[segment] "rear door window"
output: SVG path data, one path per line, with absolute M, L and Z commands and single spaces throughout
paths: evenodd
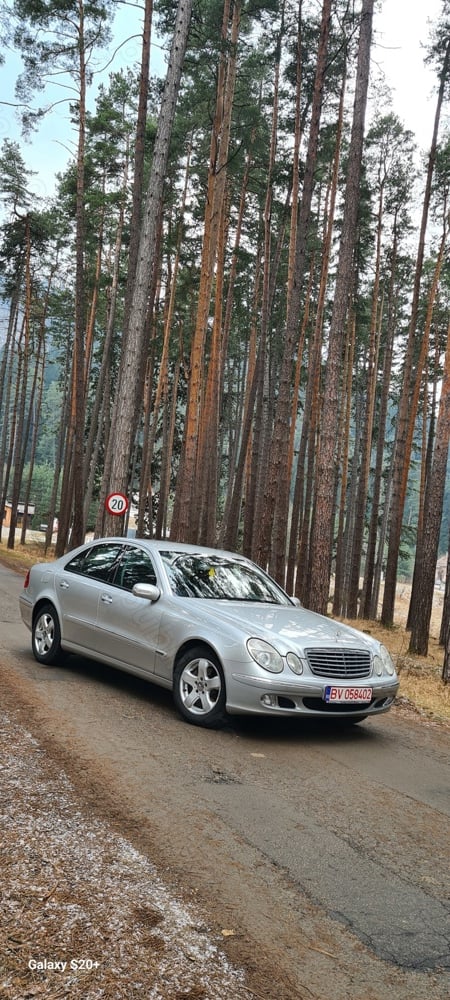
M 65 567 L 66 571 L 74 573 L 104 582 L 109 582 L 113 576 L 123 550 L 123 546 L 119 543 L 102 543 L 94 546 L 86 552 L 80 553 L 67 563 Z

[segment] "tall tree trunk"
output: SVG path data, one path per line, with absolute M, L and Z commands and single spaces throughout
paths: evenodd
M 356 618 L 358 611 L 358 602 L 360 591 L 360 578 L 363 543 L 365 528 L 371 460 L 378 371 L 378 360 L 381 329 L 381 307 L 379 301 L 381 257 L 381 246 L 384 200 L 384 186 L 382 183 L 379 198 L 377 221 L 375 271 L 372 293 L 372 302 L 366 384 L 365 421 L 362 437 L 361 463 L 356 502 L 355 518 L 351 554 L 351 564 L 346 613 L 349 618 Z
M 21 377 L 18 381 L 19 394 L 16 398 L 16 417 L 14 438 L 13 477 L 11 500 L 11 518 L 7 546 L 9 550 L 14 548 L 18 514 L 18 508 L 25 455 L 24 440 L 25 415 L 28 380 L 28 368 L 30 345 L 31 299 L 31 278 L 30 263 L 31 251 L 29 214 L 25 221 L 25 299 L 21 343 Z
M 422 423 L 419 500 L 416 535 L 418 541 L 422 535 L 424 526 L 424 511 L 427 482 L 431 474 L 436 428 L 436 414 L 438 383 L 441 384 L 440 359 L 440 353 L 438 347 L 439 338 L 436 338 L 435 361 L 432 402 L 429 408 L 429 366 L 426 362 L 422 390 L 423 394 L 422 407 Z M 420 600 L 421 578 L 421 567 L 416 544 L 416 550 L 410 601 L 406 626 L 406 630 L 410 631 L 414 620 L 416 599 Z
M 159 417 L 161 408 L 165 411 L 167 407 L 167 403 L 169 368 L 169 355 L 175 308 L 175 303 L 183 232 L 185 224 L 185 213 L 190 173 L 190 162 L 192 143 L 191 139 L 187 154 L 183 191 L 179 214 L 177 240 L 173 266 L 170 274 L 167 306 L 164 317 L 163 332 L 163 343 L 159 367 L 158 377 L 151 414 L 149 409 L 147 419 L 149 426 L 144 428 L 144 439 L 140 485 L 140 498 L 137 531 L 138 536 L 143 537 L 145 533 L 145 512 L 148 505 L 151 501 L 152 491 L 152 475 L 151 471 Z
M 186 411 L 183 453 L 178 474 L 171 532 L 174 537 L 189 541 L 196 541 L 198 528 L 198 499 L 196 487 L 197 444 L 202 402 L 204 351 L 213 285 L 222 202 L 224 197 L 236 71 L 237 44 L 239 33 L 241 6 L 239 1 L 234 4 L 230 27 L 230 12 L 231 0 L 225 1 L 222 25 L 223 49 L 219 64 L 215 115 L 212 128 L 200 277 L 200 283 L 196 321 L 191 351 L 188 401 Z
M 334 155 L 331 170 L 331 176 L 325 198 L 324 227 L 320 281 L 313 336 L 309 351 L 308 376 L 305 397 L 304 413 L 295 481 L 289 537 L 286 585 L 289 593 L 294 592 L 296 575 L 299 583 L 295 591 L 297 595 L 303 594 L 307 575 L 309 527 L 303 532 L 300 528 L 305 511 L 302 507 L 305 477 L 305 461 L 309 439 L 311 448 L 315 449 L 317 426 L 314 422 L 318 413 L 320 392 L 321 354 L 326 293 L 329 270 L 336 201 L 337 195 L 346 85 L 346 73 L 345 68 L 342 78 Z M 297 556 L 300 536 L 302 539 L 298 561 Z
M 102 432 L 102 422 L 107 404 L 106 384 L 107 374 L 110 368 L 112 347 L 114 332 L 119 285 L 120 257 L 122 247 L 126 193 L 128 180 L 128 158 L 125 163 L 120 205 L 113 257 L 112 271 L 108 302 L 108 309 L 106 319 L 106 327 L 100 367 L 92 410 L 86 448 L 85 471 L 86 493 L 84 504 L 84 519 L 87 524 L 94 487 L 94 482 Z M 100 523 L 96 527 L 96 533 L 101 534 Z
M 418 538 L 416 554 L 416 562 L 420 569 L 420 580 L 414 602 L 414 611 L 409 649 L 411 653 L 426 656 L 428 652 L 429 632 L 430 626 L 443 505 L 450 436 L 450 323 L 447 333 L 447 344 L 433 458 L 431 472 L 427 479 L 424 504 L 423 528 Z
M 166 537 L 168 530 L 168 507 L 170 484 L 170 472 L 175 432 L 178 386 L 181 360 L 179 358 L 175 365 L 171 395 L 167 394 L 165 401 L 165 409 L 163 423 L 162 456 L 160 478 L 160 490 L 158 510 L 156 515 L 155 534 L 157 538 Z
M 336 414 L 338 410 L 343 347 L 350 293 L 353 289 L 352 272 L 357 223 L 366 106 L 369 77 L 374 0 L 363 0 L 359 41 L 357 71 L 353 117 L 344 205 L 344 212 L 329 339 L 329 345 L 316 481 L 314 526 L 312 535 L 311 554 L 314 569 L 308 601 L 312 609 L 324 613 L 327 609 L 331 561 L 331 542 L 334 513 L 336 438 Z
M 29 416 L 28 420 L 29 428 L 33 425 L 30 454 L 28 480 L 24 497 L 24 514 L 22 526 L 21 543 L 25 545 L 28 516 L 28 508 L 31 495 L 32 480 L 38 440 L 40 418 L 45 381 L 46 346 L 45 339 L 50 293 L 55 272 L 58 264 L 54 263 L 50 271 L 45 292 L 39 325 L 38 338 L 33 384 L 29 406 Z M 47 523 L 46 540 L 49 528 Z M 37 395 L 37 403 L 34 402 Z M 28 429 L 27 438 L 29 433 Z
M 252 474 L 254 501 L 254 523 L 257 527 L 257 538 L 253 532 L 251 547 L 252 554 L 261 565 L 267 565 L 269 550 L 269 537 L 265 499 L 266 481 L 266 463 L 270 432 L 269 373 L 270 362 L 269 347 L 269 339 L 271 303 L 272 259 L 272 211 L 274 176 L 278 138 L 279 97 L 282 42 L 284 31 L 284 16 L 285 6 L 283 2 L 280 17 L 280 23 L 275 43 L 274 78 L 273 90 L 270 139 L 266 177 L 265 199 L 262 216 L 263 222 L 263 252 L 262 289 L 260 319 L 260 339 L 264 349 L 264 365 L 257 403 L 258 417 L 254 435 L 252 459 Z
M 215 309 L 208 366 L 199 432 L 197 462 L 197 473 L 198 539 L 200 543 L 212 545 L 216 543 L 217 521 L 218 480 L 219 471 L 218 460 L 222 363 L 223 347 L 223 280 L 229 207 L 228 199 L 224 197 L 222 209 L 217 252 L 217 270 L 215 294 Z
M 9 480 L 9 470 L 7 466 L 7 456 L 10 440 L 9 416 L 12 394 L 13 381 L 15 380 L 16 390 L 17 392 L 17 378 L 14 371 L 15 363 L 15 345 L 19 315 L 18 308 L 18 289 L 11 302 L 9 314 L 7 335 L 3 350 L 0 395 L 0 412 L 2 419 L 2 425 L 0 441 L 0 510 L 4 512 Z M 0 518 L 0 540 L 2 536 L 3 518 Z
M 346 563 L 345 559 L 346 543 L 346 511 L 348 521 L 352 505 L 348 505 L 348 498 L 347 494 L 348 486 L 350 458 L 350 435 L 352 400 L 352 387 L 356 332 L 355 328 L 356 324 L 354 313 L 348 325 L 349 329 L 348 343 L 344 369 L 347 373 L 345 392 L 345 400 L 343 404 L 344 424 L 343 447 L 341 459 L 341 470 L 340 495 L 336 553 L 336 565 L 333 604 L 333 614 L 340 615 L 344 614 L 345 599 L 344 599 Z M 358 435 L 355 430 L 355 453 Z M 358 427 L 358 420 L 356 419 L 356 427 Z
M 124 333 L 128 330 L 129 313 L 131 306 L 138 258 L 144 188 L 145 143 L 147 120 L 152 26 L 153 0 L 145 0 L 143 17 L 142 34 L 141 59 L 139 78 L 139 91 L 135 143 L 133 183 L 132 190 L 132 210 L 130 222 L 130 242 L 129 246 L 127 280 L 125 298 Z
M 416 352 L 416 337 L 419 303 L 426 235 L 431 195 L 431 188 L 436 156 L 440 117 L 445 94 L 450 62 L 450 39 L 446 49 L 441 76 L 435 115 L 432 140 L 428 163 L 419 239 L 407 347 L 402 382 L 402 389 L 398 412 L 396 444 L 394 456 L 389 538 L 382 612 L 381 621 L 388 626 L 393 625 L 398 561 L 410 455 L 408 441 L 412 441 L 411 425 L 415 421 L 416 413 L 411 403 L 414 360 Z
M 406 497 L 410 458 L 411 454 L 420 393 L 427 356 L 435 301 L 444 258 L 444 251 L 447 232 L 447 227 L 445 223 L 439 252 L 433 276 L 431 288 L 429 293 L 423 334 L 420 346 L 419 356 L 416 363 L 415 378 L 413 383 L 409 402 L 410 412 L 410 417 L 405 429 L 405 437 L 403 441 L 405 462 L 397 479 L 395 477 L 396 467 L 394 462 L 393 479 L 393 490 L 397 484 L 398 490 L 397 495 L 400 501 L 402 511 L 403 511 Z M 385 600 L 383 606 L 382 621 L 385 610 Z M 386 572 L 386 584 L 387 586 L 387 570 Z M 388 566 L 389 564 L 389 551 L 388 553 Z
M 106 471 L 102 485 L 103 495 L 108 488 L 124 492 L 128 490 L 130 467 L 139 410 L 140 394 L 136 401 L 136 382 L 141 388 L 143 378 L 140 374 L 145 367 L 148 306 L 150 291 L 154 283 L 157 264 L 156 257 L 161 224 L 164 185 L 177 98 L 191 18 L 192 0 L 180 0 L 178 7 L 164 90 L 162 98 L 139 244 L 134 290 L 126 339 L 126 349 L 115 394 L 113 419 L 114 433 L 108 449 L 110 458 L 106 463 Z M 105 520 L 104 533 L 111 535 L 118 531 L 117 520 L 110 516 Z
M 71 342 L 69 338 L 66 345 L 66 351 L 61 379 L 62 383 L 62 394 L 61 421 L 56 443 L 52 489 L 50 498 L 45 545 L 45 551 L 51 543 L 53 520 L 58 509 L 58 536 L 59 534 L 59 526 L 60 510 L 57 506 L 60 493 L 60 486 L 61 474 L 67 441 L 70 418 L 71 399 L 70 392 Z M 57 537 L 55 549 L 56 555 L 58 539 Z
M 234 243 L 232 253 L 226 298 L 224 320 L 224 333 L 222 355 L 221 398 L 223 396 L 225 365 L 225 354 L 230 335 L 232 318 L 236 277 L 249 180 L 253 163 L 253 147 L 256 135 L 255 128 L 251 132 L 249 148 L 247 152 L 239 202 L 239 206 Z M 229 379 L 238 386 L 237 396 L 239 401 L 235 420 L 230 427 L 229 440 L 228 481 L 225 498 L 223 517 L 219 533 L 219 543 L 223 544 L 224 533 L 228 530 L 228 519 L 232 501 L 234 480 L 236 471 L 241 429 L 243 425 L 244 418 L 246 393 L 244 389 L 239 390 L 241 370 L 238 366 L 237 379 Z M 247 356 L 254 358 L 256 335 L 254 323 L 250 330 L 248 352 Z M 236 548 L 237 530 L 236 525 L 236 533 L 230 546 Z M 257 261 L 257 271 L 256 280 L 258 282 L 259 264 Z
M 397 224 L 395 221 L 391 266 L 391 273 L 387 309 L 387 322 L 386 341 L 383 352 L 383 369 L 380 408 L 378 416 L 378 436 L 373 487 L 372 492 L 372 503 L 367 546 L 363 591 L 360 610 L 363 618 L 376 618 L 378 609 L 378 593 L 374 585 L 375 565 L 379 515 L 386 436 L 386 429 L 389 399 L 389 389 L 392 369 L 394 336 L 396 327 L 396 314 L 394 292 L 398 241 Z
M 86 357 L 85 352 L 85 336 L 86 322 L 84 252 L 85 244 L 85 153 L 86 131 L 86 58 L 84 32 L 84 7 L 83 0 L 78 0 L 80 25 L 79 36 L 79 70 L 77 175 L 76 188 L 76 252 L 75 301 L 75 329 L 73 370 L 74 374 L 74 440 L 73 463 L 73 517 L 70 543 L 74 547 L 83 543 L 85 534 L 84 511 L 84 477 L 85 386 Z
M 73 495 L 73 482 L 74 468 L 73 461 L 76 420 L 75 386 L 74 381 L 74 363 L 73 354 L 74 348 L 73 341 L 71 345 L 72 351 L 70 372 L 67 390 L 67 428 L 65 432 L 64 450 L 60 496 L 59 529 L 55 549 L 56 559 L 64 554 L 68 546 L 71 522 Z
M 262 362 L 261 354 L 262 350 L 261 345 L 257 349 L 257 326 L 256 317 L 259 300 L 260 276 L 260 255 L 258 254 L 253 296 L 252 321 L 250 325 L 250 337 L 247 367 L 247 375 L 238 457 L 234 471 L 234 478 L 232 487 L 228 493 L 224 517 L 224 522 L 221 538 L 221 544 L 227 549 L 236 549 L 237 543 L 241 510 L 243 499 L 245 475 L 251 442 L 252 424 L 254 414 Z M 245 523 L 251 522 L 251 502 L 246 494 L 245 503 Z M 244 551 L 248 550 L 244 540 Z
M 43 395 L 44 383 L 45 353 L 45 346 L 43 338 L 39 340 L 29 404 L 27 434 L 24 444 L 24 452 L 33 423 L 29 461 L 29 469 L 25 486 L 22 496 L 24 507 L 20 541 L 22 545 L 26 545 L 26 534 L 29 520 L 28 513 L 31 497 L 32 483 L 35 461 L 41 408 Z
M 289 430 L 292 413 L 292 367 L 297 345 L 299 316 L 303 290 L 307 243 L 310 223 L 314 178 L 318 147 L 324 88 L 328 62 L 328 46 L 331 23 L 332 0 L 323 0 L 310 126 L 295 251 L 294 277 L 288 303 L 280 380 L 268 469 L 268 484 L 264 501 L 264 528 L 271 538 L 271 571 L 277 579 L 284 580 L 286 571 L 287 528 L 289 511 L 290 473 L 288 458 L 290 437 Z

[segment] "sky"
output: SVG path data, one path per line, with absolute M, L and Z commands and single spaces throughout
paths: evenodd
M 62 104 L 43 120 L 38 130 L 33 133 L 30 140 L 25 140 L 21 135 L 20 125 L 14 107 L 2 102 L 8 101 L 12 106 L 16 100 L 14 92 L 16 79 L 21 69 L 20 57 L 12 53 L 4 52 L 5 64 L 0 67 L 0 145 L 7 138 L 20 142 L 22 155 L 28 168 L 37 173 L 30 185 L 35 194 L 44 198 L 54 194 L 54 180 L 56 172 L 63 172 L 76 151 L 76 135 L 71 129 L 68 119 L 67 104 Z M 142 2 L 136 0 L 136 9 L 133 11 L 133 0 L 129 0 L 125 6 L 120 7 L 115 19 L 115 34 L 120 42 L 112 42 L 109 47 L 111 54 L 123 40 L 127 39 L 109 64 L 109 57 L 105 56 L 105 70 L 103 77 L 107 83 L 109 73 L 119 70 L 121 66 L 134 66 L 140 62 L 141 36 L 141 20 Z M 68 95 L 56 87 L 51 87 L 46 93 L 37 95 L 36 106 Z M 155 74 L 163 62 L 160 46 L 154 45 L 152 49 L 152 59 L 151 72 Z
M 427 150 L 431 139 L 434 111 L 433 76 L 424 66 L 421 45 L 427 41 L 429 30 L 428 21 L 436 20 L 442 5 L 442 0 L 383 0 L 381 11 L 377 11 L 374 18 L 374 43 L 372 56 L 374 67 L 382 67 L 392 92 L 394 110 L 405 125 L 415 133 L 421 149 Z M 29 169 L 36 172 L 31 185 L 36 194 L 44 197 L 53 195 L 55 173 L 64 170 L 74 151 L 71 141 L 75 138 L 67 124 L 67 111 L 64 106 L 54 111 L 33 136 L 31 144 L 22 140 L 14 109 L 4 101 L 14 102 L 14 82 L 20 67 L 19 58 L 8 54 L 5 65 L 0 67 L 0 144 L 5 137 L 21 143 L 23 157 Z M 120 62 L 124 65 L 134 65 L 139 61 L 140 37 L 134 37 L 127 41 L 105 74 L 119 68 Z M 126 6 L 118 16 L 116 34 L 121 40 L 139 29 L 139 20 L 130 6 Z M 152 52 L 152 73 L 164 65 L 160 48 L 154 46 Z
M 381 12 L 376 14 L 374 20 L 374 45 L 372 55 L 373 62 L 382 66 L 392 93 L 394 109 L 407 128 L 414 132 L 422 149 L 428 149 L 431 142 L 436 96 L 433 90 L 435 79 L 433 74 L 423 63 L 425 53 L 421 46 L 428 42 L 430 23 L 436 22 L 442 9 L 442 0 L 384 0 Z

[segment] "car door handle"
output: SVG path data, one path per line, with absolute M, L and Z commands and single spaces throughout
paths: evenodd
M 101 601 L 104 603 L 108 604 L 112 604 L 112 597 L 109 596 L 105 594 L 102 594 L 101 597 Z
M 62 580 L 59 584 L 59 587 L 62 589 L 69 589 L 69 585 L 67 582 L 63 581 Z

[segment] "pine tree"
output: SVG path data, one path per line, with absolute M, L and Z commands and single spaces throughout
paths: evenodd
M 354 249 L 355 245 L 366 106 L 369 76 L 374 0 L 363 0 L 358 53 L 358 61 L 352 129 L 349 151 L 343 221 L 330 330 L 320 441 L 317 464 L 314 519 L 311 550 L 311 561 L 314 566 L 308 602 L 312 609 L 325 613 L 327 608 L 331 562 L 331 551 L 335 488 L 335 463 L 337 443 L 337 431 L 336 414 L 339 410 L 339 391 L 345 329 L 350 295 Z

